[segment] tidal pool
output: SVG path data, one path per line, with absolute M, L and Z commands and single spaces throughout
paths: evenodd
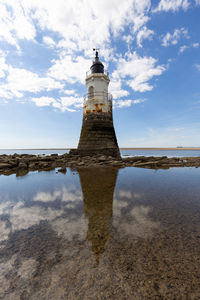
M 190 168 L 181 168 L 155 171 L 146 169 L 132 168 L 117 169 L 107 168 L 85 169 L 76 170 L 68 169 L 66 174 L 51 172 L 31 172 L 24 177 L 8 176 L 0 176 L 0 299 L 53 299 L 107 299 L 200 299 L 200 169 Z

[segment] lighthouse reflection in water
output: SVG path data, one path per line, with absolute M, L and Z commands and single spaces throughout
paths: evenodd
M 110 170 L 103 168 L 96 168 L 94 169 L 90 169 L 89 171 L 85 169 L 80 169 L 78 173 L 79 173 L 82 189 L 84 205 L 84 212 L 85 216 L 88 220 L 88 226 L 87 239 L 91 242 L 92 246 L 92 250 L 96 258 L 97 262 L 99 262 L 100 255 L 104 252 L 106 244 L 109 238 L 109 233 L 111 224 L 113 205 L 113 197 L 118 171 L 117 169 L 110 169 Z

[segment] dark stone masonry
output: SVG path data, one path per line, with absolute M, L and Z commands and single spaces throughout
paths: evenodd
M 88 113 L 83 116 L 82 128 L 79 141 L 78 148 L 70 151 L 70 154 L 84 156 L 93 156 L 98 154 L 120 158 L 120 154 L 118 145 L 113 124 L 112 112 L 101 113 L 95 112 L 97 113 Z

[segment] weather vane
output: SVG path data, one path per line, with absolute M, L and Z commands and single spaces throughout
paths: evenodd
M 93 51 L 96 51 L 96 57 L 98 57 L 98 54 L 99 48 L 93 48 Z

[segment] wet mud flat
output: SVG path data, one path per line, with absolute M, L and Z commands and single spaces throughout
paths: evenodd
M 0 197 L 0 299 L 12 300 L 47 299 L 101 299 L 200 299 L 200 189 L 199 182 L 200 168 L 175 168 L 168 170 L 155 170 L 140 168 L 121 168 L 107 167 L 81 167 L 76 170 L 68 168 L 65 174 L 54 171 L 46 172 L 30 172 L 25 176 L 17 179 L 15 175 L 7 176 L 0 176 L 1 192 Z
M 148 157 L 144 156 L 139 156 L 124 158 L 117 158 L 110 156 L 101 155 L 91 156 L 84 156 L 84 157 L 67 154 L 60 155 L 56 154 L 47 155 L 47 156 L 24 154 L 15 154 L 11 155 L 0 155 L 0 175 L 9 175 L 14 173 L 18 175 L 24 175 L 31 171 L 43 171 L 54 170 L 55 168 L 59 168 L 59 172 L 65 173 L 67 167 L 79 168 L 86 167 L 98 167 L 113 166 L 118 168 L 131 167 L 135 167 L 153 169 L 168 169 L 174 167 L 200 167 L 200 157 L 175 157 L 169 158 L 166 156 L 156 157 L 152 156 Z

